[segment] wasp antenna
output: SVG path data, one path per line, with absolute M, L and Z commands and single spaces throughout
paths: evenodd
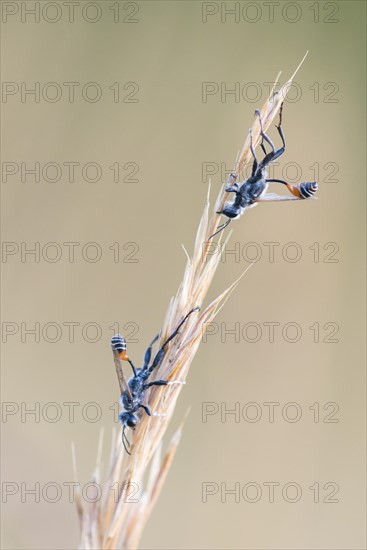
M 226 228 L 231 221 L 231 219 L 228 220 L 228 221 L 221 225 L 217 231 L 208 238 L 208 241 L 212 239 L 214 236 L 218 234 Z
M 125 430 L 126 426 L 124 426 L 122 432 L 122 441 L 124 448 L 127 453 L 127 454 L 131 455 L 131 454 L 128 449 L 126 445 L 126 442 L 128 446 L 130 446 L 130 442 L 129 442 L 125 433 Z

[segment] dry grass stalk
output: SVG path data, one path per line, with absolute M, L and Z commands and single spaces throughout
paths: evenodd
M 111 550 L 119 548 L 137 549 L 145 525 L 159 495 L 179 442 L 183 425 L 177 430 L 162 460 L 161 455 L 162 440 L 173 414 L 182 385 L 170 385 L 163 388 L 151 387 L 147 399 L 151 410 L 166 414 L 159 417 L 149 417 L 144 413 L 132 437 L 131 457 L 125 453 L 122 446 L 120 433 L 114 434 L 111 452 L 111 457 L 103 490 L 103 498 L 94 504 L 83 505 L 79 496 L 77 506 L 81 529 L 80 548 Z M 227 198 L 224 184 L 211 212 L 208 199 L 197 232 L 192 258 L 187 255 L 187 263 L 182 282 L 176 296 L 170 301 L 160 340 L 160 344 L 172 332 L 191 308 L 203 304 L 220 261 L 220 254 L 210 255 L 208 239 L 217 229 L 221 215 L 215 214 L 223 205 Z M 154 376 L 168 380 L 185 380 L 207 324 L 211 322 L 237 284 L 238 279 L 199 314 L 193 313 L 170 345 Z M 294 77 L 302 63 L 303 59 L 293 75 L 277 93 L 271 93 L 261 110 L 262 119 L 265 130 L 269 127 L 276 115 Z M 251 158 L 249 136 L 246 140 L 233 171 L 240 174 Z M 139 487 L 139 503 L 128 502 L 129 484 Z M 257 116 L 251 129 L 255 147 L 260 141 L 260 127 Z M 100 449 L 92 481 L 100 484 Z M 110 489 L 115 483 L 121 490 L 119 497 Z M 148 480 L 143 493 L 142 486 L 151 461 Z M 113 371 L 111 356 L 111 373 Z

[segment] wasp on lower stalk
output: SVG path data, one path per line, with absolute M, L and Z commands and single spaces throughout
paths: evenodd
M 254 149 L 251 129 L 250 132 L 250 149 L 254 159 L 251 176 L 239 185 L 236 181 L 237 176 L 231 172 L 225 190 L 226 192 L 235 194 L 234 200 L 226 202 L 222 211 L 216 212 L 227 217 L 227 221 L 218 227 L 217 232 L 210 236 L 209 240 L 223 230 L 230 223 L 232 219 L 240 217 L 246 209 L 255 206 L 257 203 L 265 201 L 274 201 L 297 200 L 313 198 L 318 188 L 317 182 L 303 182 L 295 186 L 281 179 L 267 178 L 267 167 L 285 152 L 286 144 L 282 126 L 282 120 L 283 102 L 281 105 L 279 113 L 279 123 L 276 127 L 282 141 L 282 147 L 276 149 L 273 143 L 269 137 L 263 130 L 263 126 L 260 111 L 256 109 L 255 114 L 258 116 L 260 125 L 260 135 L 262 139 L 260 145 L 265 157 L 260 161 L 258 161 Z M 266 194 L 268 186 L 272 181 L 286 185 L 292 196 L 283 196 L 271 193 Z M 265 146 L 264 141 L 271 147 L 271 151 L 267 152 Z
M 199 307 L 195 307 L 187 314 L 174 331 L 164 342 L 157 352 L 151 363 L 151 356 L 154 343 L 158 340 L 159 334 L 156 336 L 148 347 L 145 353 L 143 366 L 137 369 L 126 353 L 126 341 L 120 334 L 116 334 L 111 341 L 111 345 L 114 357 L 115 367 L 119 382 L 121 394 L 120 400 L 122 409 L 119 415 L 119 419 L 122 424 L 122 440 L 126 453 L 131 454 L 128 449 L 130 444 L 125 433 L 126 428 L 130 428 L 134 430 L 140 420 L 138 413 L 139 409 L 143 409 L 148 416 L 158 416 L 160 413 L 152 413 L 149 407 L 144 401 L 145 393 L 147 389 L 153 386 L 163 386 L 175 384 L 182 384 L 185 382 L 177 381 L 168 381 L 157 379 L 149 382 L 149 378 L 162 362 L 167 346 L 177 335 L 180 329 L 192 313 L 201 309 Z M 133 370 L 133 374 L 127 382 L 123 373 L 121 361 L 125 361 L 129 362 Z

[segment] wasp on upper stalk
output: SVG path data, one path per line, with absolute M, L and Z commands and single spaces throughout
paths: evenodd
M 158 416 L 159 413 L 152 413 L 149 407 L 144 401 L 145 393 L 147 389 L 153 386 L 164 386 L 174 384 L 180 384 L 185 383 L 180 381 L 168 381 L 157 379 L 150 382 L 148 380 L 155 370 L 161 363 L 167 346 L 170 341 L 175 338 L 182 326 L 193 312 L 201 310 L 198 306 L 190 310 L 174 331 L 165 341 L 159 349 L 151 363 L 151 357 L 153 345 L 159 339 L 159 334 L 155 337 L 145 352 L 144 363 L 141 368 L 136 368 L 126 353 L 126 341 L 120 334 L 116 334 L 111 341 L 111 346 L 113 351 L 115 366 L 119 382 L 121 394 L 120 398 L 122 409 L 119 415 L 119 419 L 123 425 L 122 434 L 122 442 L 127 453 L 131 454 L 128 449 L 130 444 L 125 433 L 127 427 L 134 430 L 141 418 L 137 415 L 140 408 L 144 410 L 148 416 Z M 127 383 L 124 376 L 122 368 L 121 361 L 128 361 L 132 367 L 133 373 Z
M 262 139 L 260 145 L 265 157 L 260 161 L 258 161 L 254 150 L 251 128 L 249 132 L 250 136 L 250 149 L 254 159 L 251 176 L 240 184 L 236 182 L 237 176 L 231 172 L 225 190 L 226 192 L 235 194 L 234 200 L 226 202 L 222 211 L 216 212 L 227 217 L 227 221 L 218 227 L 218 231 L 209 237 L 209 240 L 223 230 L 230 223 L 232 219 L 237 218 L 248 208 L 255 206 L 258 202 L 267 201 L 273 201 L 296 200 L 313 198 L 318 188 L 317 182 L 303 182 L 295 186 L 281 179 L 267 178 L 267 167 L 285 152 L 286 144 L 282 127 L 282 120 L 283 102 L 281 105 L 279 113 L 279 123 L 276 127 L 282 141 L 282 146 L 277 150 L 269 137 L 263 130 L 263 126 L 260 111 L 256 110 L 254 115 L 258 116 L 260 125 L 260 135 Z M 265 194 L 270 182 L 282 183 L 286 186 L 293 196 L 283 196 L 271 193 Z M 271 151 L 267 153 L 264 142 L 271 146 Z

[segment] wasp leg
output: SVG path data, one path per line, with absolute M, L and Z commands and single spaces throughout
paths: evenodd
M 163 380 L 157 380 L 146 384 L 143 386 L 143 390 L 145 390 L 153 386 L 159 386 L 168 385 L 168 382 Z
M 263 138 L 260 144 L 260 146 L 265 156 L 267 155 L 267 153 L 266 149 L 264 145 L 264 141 Z
M 149 407 L 146 405 L 141 404 L 138 408 L 143 408 L 148 416 L 152 416 L 152 414 Z
M 154 344 L 158 339 L 159 338 L 159 334 L 157 334 L 145 352 L 143 369 L 145 370 L 148 366 L 150 362 L 152 349 Z
M 284 137 L 284 135 L 282 127 L 282 117 L 284 101 L 281 105 L 279 113 L 279 122 L 277 126 L 276 127 L 280 136 L 282 140 L 284 151 L 286 147 L 285 135 Z
M 259 119 L 260 127 L 260 134 L 263 139 L 264 140 L 269 144 L 271 148 L 273 153 L 275 152 L 275 147 L 273 143 L 267 134 L 264 132 L 263 127 L 261 115 L 259 110 L 257 108 L 255 111 L 255 115 L 257 115 Z
M 151 417 L 154 416 L 166 416 L 166 414 L 162 413 L 152 413 L 149 407 L 145 405 L 139 405 L 139 408 L 143 408 L 147 414 L 147 415 Z
M 255 150 L 253 146 L 252 129 L 249 130 L 250 142 L 250 149 L 252 154 L 254 158 L 253 166 L 252 171 L 252 178 L 255 174 L 258 166 L 258 161 L 256 157 Z
M 165 348 L 172 339 L 178 334 L 179 330 L 181 327 L 192 313 L 201 309 L 198 306 L 189 311 L 189 312 L 179 324 L 177 328 L 175 330 L 163 344 L 157 353 L 154 359 L 152 364 L 147 371 L 148 373 L 152 373 L 154 369 L 158 366 L 163 357 L 165 349 Z
M 184 381 L 168 381 L 160 380 L 156 380 L 154 381 L 144 385 L 143 388 L 145 390 L 152 386 L 159 386 L 170 385 L 179 384 L 184 385 L 187 383 Z
M 263 140 L 264 140 L 272 147 L 272 151 L 265 155 L 264 159 L 260 162 L 261 166 L 265 166 L 272 162 L 284 153 L 285 149 L 285 144 L 284 135 L 281 126 L 281 119 L 277 128 L 282 140 L 284 146 L 276 150 L 274 145 L 269 136 L 263 131 L 263 127 L 262 122 L 260 111 L 258 109 L 254 112 L 259 118 L 260 127 L 261 131 L 260 134 Z M 262 150 L 266 153 L 264 145 L 262 143 Z
M 259 109 L 255 110 L 255 114 L 258 115 L 260 124 L 261 131 L 261 135 L 262 139 L 260 145 L 261 149 L 266 157 L 267 153 L 264 143 L 264 135 L 261 117 Z M 274 145 L 273 147 L 272 146 L 274 152 Z M 269 140 L 268 136 L 266 136 Z M 254 171 L 253 174 L 254 176 Z M 252 141 L 251 142 L 252 144 Z

